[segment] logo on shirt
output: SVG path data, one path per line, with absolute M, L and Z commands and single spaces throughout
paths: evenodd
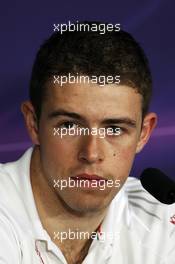
M 173 224 L 175 224 L 175 216 L 174 214 L 171 218 L 170 216 L 170 222 Z

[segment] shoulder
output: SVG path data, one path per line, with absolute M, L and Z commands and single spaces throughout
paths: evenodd
M 21 263 L 21 252 L 19 242 L 20 241 L 18 235 L 16 228 L 17 211 L 18 211 L 20 207 L 19 196 L 17 186 L 15 182 L 14 176 L 15 172 L 14 174 L 9 172 L 8 170 L 11 165 L 10 163 L 6 164 L 0 164 L 0 235 L 1 239 L 0 240 L 0 257 L 4 262 L 2 263 Z
M 18 161 L 12 162 L 4 164 L 0 164 L 0 260 L 3 260 L 3 263 L 14 263 L 16 264 L 24 262 L 25 263 L 38 263 L 37 261 L 35 249 L 35 236 L 36 234 L 31 212 L 33 209 L 33 200 L 31 187 L 30 182 L 30 164 L 32 149 L 28 149 L 24 154 Z
M 8 218 L 1 210 L 1 207 L 0 210 L 0 253 L 0 260 L 3 260 L 3 263 L 17 263 L 15 264 L 21 263 L 21 259 L 22 257 L 20 243 L 16 232 Z
M 129 207 L 135 219 L 147 228 L 149 235 L 147 235 L 145 240 L 154 241 L 155 244 L 165 242 L 162 244 L 166 243 L 167 252 L 174 251 L 175 255 L 175 248 L 174 244 L 175 238 L 175 204 L 169 205 L 163 204 L 147 192 L 142 186 L 140 180 L 132 177 L 129 177 L 125 185 L 125 189 L 128 199 Z
M 175 257 L 175 227 L 172 216 L 175 214 L 175 206 L 173 205 L 169 206 L 161 203 L 148 193 L 142 186 L 140 180 L 132 177 L 129 177 L 120 191 L 114 200 L 113 214 L 114 222 L 112 229 L 116 231 L 117 230 L 119 234 L 118 239 L 120 240 L 116 242 L 115 251 L 118 257 L 121 256 L 121 260 L 127 256 L 126 262 L 130 259 L 130 263 L 173 263 L 172 261 Z M 120 222 L 116 220 L 121 216 Z M 121 246 L 118 248 L 118 244 Z
M 25 202 L 25 198 L 26 194 L 25 187 L 27 181 L 26 178 L 26 170 L 29 162 L 29 153 L 25 153 L 20 160 L 14 162 L 10 162 L 5 164 L 0 164 L 0 221 L 6 222 L 10 223 L 9 226 L 13 227 L 17 234 L 19 235 L 26 231 L 26 227 L 30 224 L 27 207 Z
M 5 164 L 0 163 L 0 186 L 4 187 L 5 188 L 12 186 L 18 188 L 18 186 L 21 180 L 22 180 L 21 175 L 27 174 L 25 173 L 27 172 L 29 165 L 30 167 L 30 161 L 32 152 L 32 148 L 29 148 L 18 160 L 11 162 L 3 163 Z
M 142 186 L 140 180 L 137 179 L 133 177 L 129 177 L 125 184 L 125 191 L 128 198 L 128 202 L 130 206 L 135 213 L 142 218 L 147 220 L 147 224 L 152 225 L 150 224 L 157 220 L 162 222 L 166 222 L 170 223 L 170 217 L 173 212 L 175 213 L 175 204 L 171 205 L 167 205 L 160 202 L 145 190 Z

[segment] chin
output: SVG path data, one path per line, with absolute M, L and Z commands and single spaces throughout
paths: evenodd
M 74 197 L 74 199 L 68 200 L 66 202 L 67 206 L 72 210 L 78 213 L 83 213 L 81 214 L 90 213 L 94 213 L 102 210 L 106 208 L 109 204 L 110 203 L 109 198 L 110 197 L 92 197 L 88 196 L 84 197 L 81 196 L 81 198 L 77 196 L 78 197 Z M 107 198 L 108 198 L 108 199 L 104 199 Z
M 69 211 L 73 213 L 77 213 L 81 214 L 97 212 L 102 210 L 109 206 L 110 203 L 114 196 L 114 193 L 109 190 L 102 191 L 96 190 L 92 192 L 93 191 L 82 191 L 70 192 L 70 189 L 67 193 L 67 191 L 63 191 L 58 194 L 63 206 L 64 207 Z
M 75 204 L 71 205 L 71 209 L 75 212 L 82 214 L 94 213 L 98 213 L 96 212 L 100 211 L 106 207 L 100 203 L 99 204 L 95 203 L 97 204 L 84 203 L 86 204 Z

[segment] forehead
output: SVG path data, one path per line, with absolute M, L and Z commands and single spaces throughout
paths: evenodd
M 128 86 L 111 84 L 100 86 L 96 84 L 88 84 L 67 84 L 61 87 L 57 84 L 53 84 L 48 86 L 46 99 L 43 103 L 43 110 L 47 112 L 55 110 L 59 108 L 64 109 L 71 112 L 76 112 L 87 117 L 88 118 L 93 119 L 111 116 L 114 115 L 119 117 L 124 115 L 133 118 L 137 119 L 141 114 L 142 108 L 141 104 L 142 100 L 142 96 L 134 89 Z

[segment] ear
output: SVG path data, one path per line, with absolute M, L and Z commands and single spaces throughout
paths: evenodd
M 140 135 L 139 140 L 137 144 L 136 153 L 139 153 L 141 151 L 148 141 L 157 123 L 157 115 L 154 113 L 150 113 L 146 115 L 143 121 Z
M 21 106 L 21 110 L 23 114 L 25 121 L 26 126 L 29 134 L 32 141 L 35 145 L 39 145 L 38 130 L 37 120 L 34 108 L 31 102 L 29 101 L 24 101 Z

